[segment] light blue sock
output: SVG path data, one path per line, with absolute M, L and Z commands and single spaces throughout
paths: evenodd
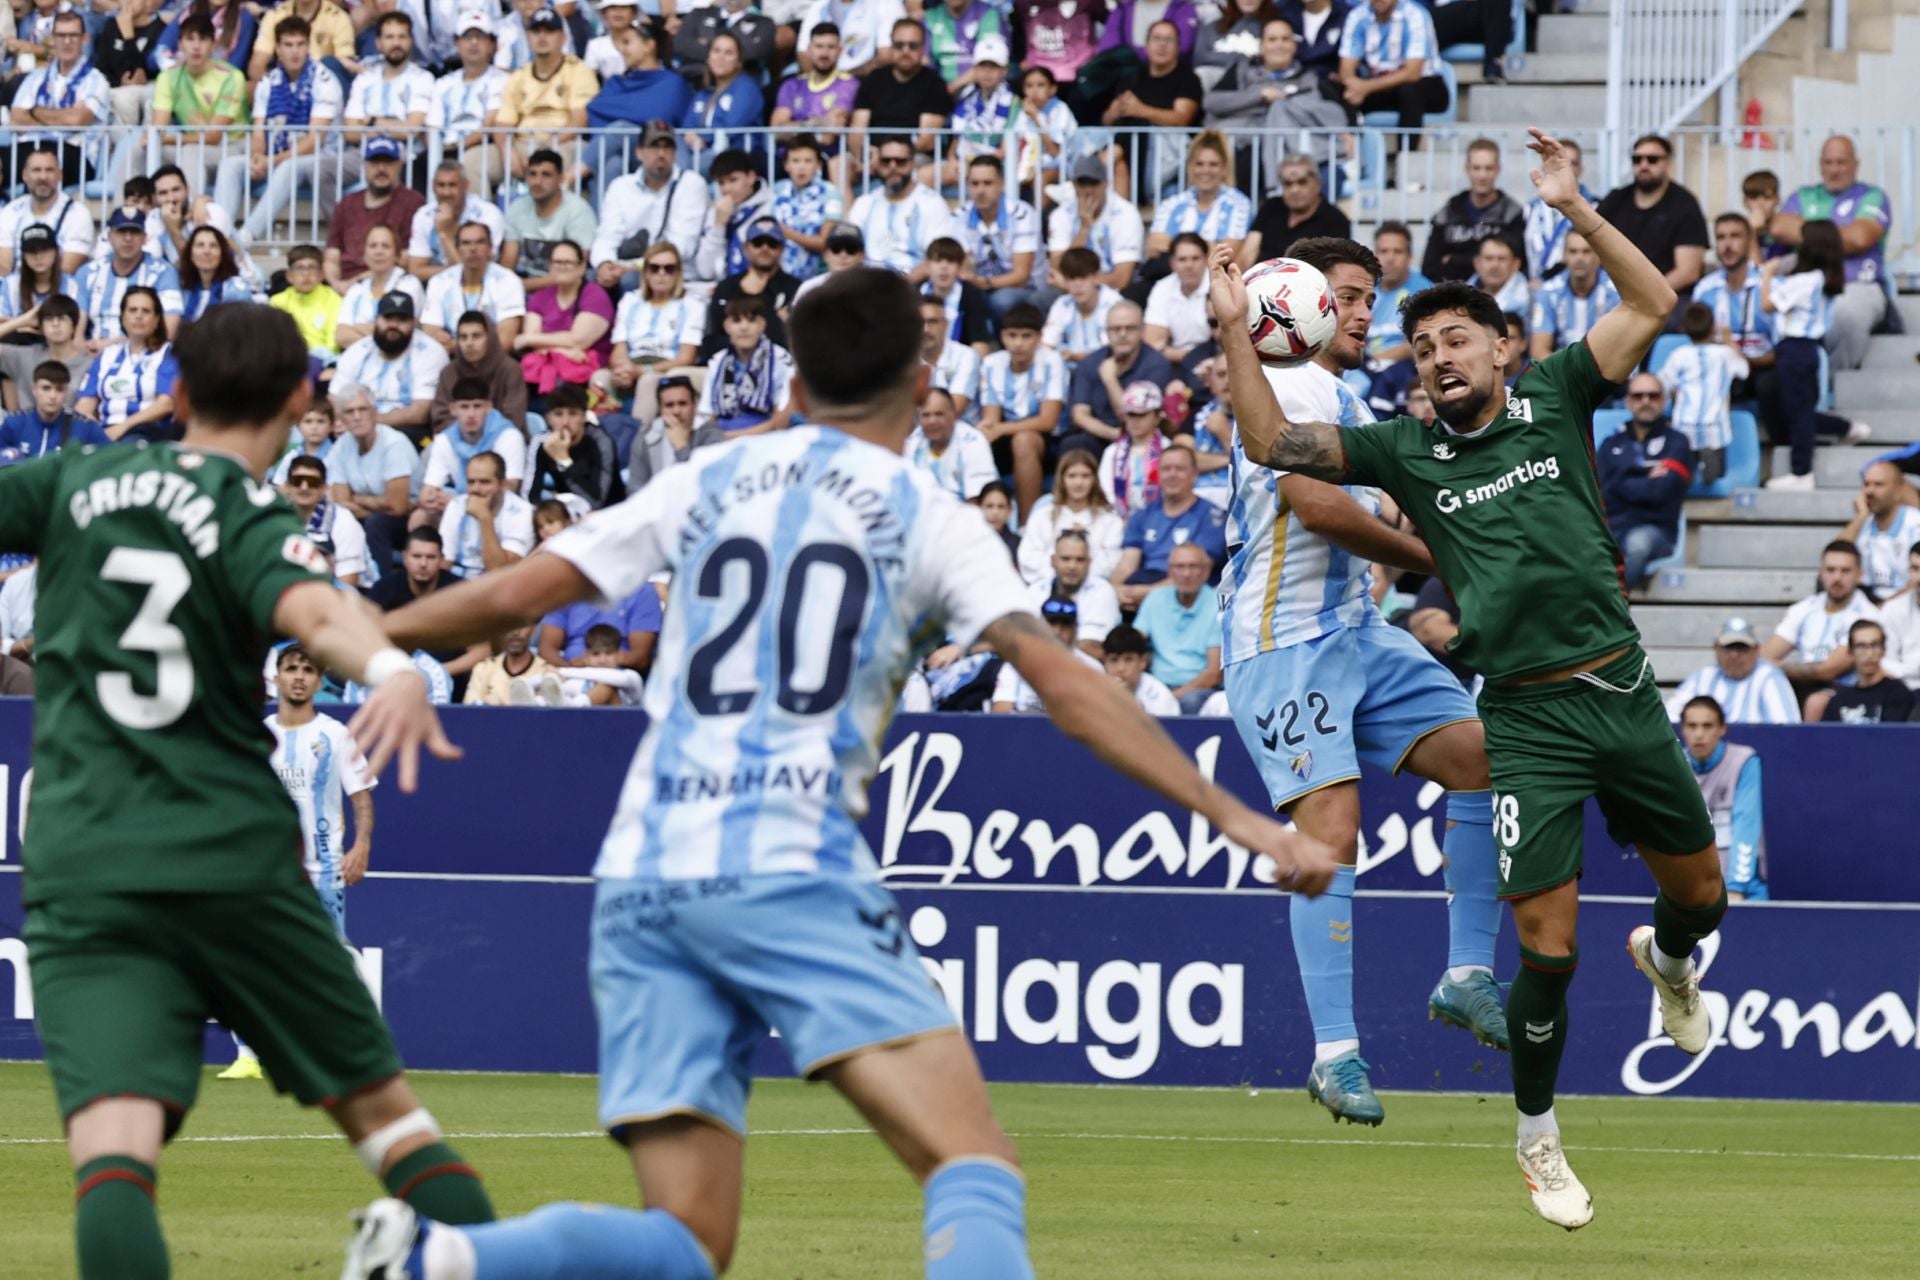
M 1452 825 L 1446 832 L 1443 849 L 1447 859 L 1444 880 L 1451 895 L 1448 911 L 1449 935 L 1448 967 L 1473 966 L 1493 967 L 1502 907 L 1497 897 L 1497 852 L 1492 829 L 1492 801 L 1490 791 L 1448 793 L 1446 817 Z
M 1031 1280 L 1033 1269 L 1027 1254 L 1024 1211 L 1026 1184 L 1015 1170 L 996 1160 L 973 1158 L 950 1161 L 937 1170 L 924 1187 L 924 1233 L 927 1280 Z
M 1308 899 L 1296 893 L 1289 898 L 1289 922 L 1296 958 L 1301 974 L 1315 1039 L 1319 1044 L 1357 1038 L 1353 997 L 1353 902 L 1356 868 L 1344 866 L 1337 868 L 1329 889 L 1318 898 Z
M 456 1228 L 472 1246 L 475 1280 L 714 1280 L 713 1270 L 693 1233 L 680 1220 L 661 1210 L 641 1211 L 604 1205 L 567 1202 L 546 1205 L 525 1216 L 493 1223 Z M 426 1249 L 430 1257 L 434 1247 L 430 1236 Z

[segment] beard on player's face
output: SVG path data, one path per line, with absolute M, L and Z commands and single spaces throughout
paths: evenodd
M 1432 387 L 1428 388 L 1430 399 L 1435 403 L 1437 416 L 1449 426 L 1458 429 L 1475 429 L 1476 420 L 1493 398 L 1492 386 L 1483 387 L 1473 386 L 1463 393 L 1456 391 L 1452 399 L 1445 399 Z

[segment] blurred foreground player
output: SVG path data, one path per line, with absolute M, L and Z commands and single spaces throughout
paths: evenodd
M 276 1088 L 328 1111 L 376 1177 L 424 1211 L 483 1222 L 493 1214 L 476 1176 L 444 1142 L 402 1075 L 389 1032 L 300 866 L 296 809 L 274 775 L 258 716 L 260 674 L 271 634 L 292 634 L 321 662 L 369 686 L 370 771 L 398 753 L 402 789 L 412 789 L 420 745 L 451 758 L 421 679 L 357 596 L 337 590 L 296 514 L 264 480 L 309 401 L 306 346 L 290 316 L 263 306 L 233 303 L 209 312 L 177 346 L 184 441 L 138 449 L 70 449 L 0 472 L 0 550 L 39 556 L 34 800 L 24 845 L 26 925 L 37 1021 L 76 1173 L 78 1268 L 83 1279 L 148 1280 L 170 1274 L 154 1198 L 160 1149 L 180 1127 L 200 1085 L 203 1023 L 213 1017 L 252 1043 Z
M 1401 312 L 1418 370 L 1440 416 L 1432 426 L 1406 416 L 1362 428 L 1287 419 L 1257 376 L 1257 356 L 1245 329 L 1246 297 L 1236 269 L 1215 270 L 1213 299 L 1243 435 L 1269 442 L 1256 462 L 1339 483 L 1377 485 L 1419 522 L 1440 574 L 1463 611 L 1453 652 L 1487 680 L 1479 701 L 1492 777 L 1501 897 L 1511 902 L 1523 960 L 1507 1001 L 1520 1161 L 1537 1212 L 1570 1230 L 1592 1221 L 1592 1201 L 1562 1152 L 1552 1100 L 1567 1033 L 1567 993 L 1575 969 L 1584 804 L 1597 797 L 1615 839 L 1636 846 L 1659 886 L 1651 925 L 1633 930 L 1628 949 L 1658 993 L 1664 1027 L 1680 1049 L 1697 1055 L 1711 1032 L 1691 958 L 1696 944 L 1719 926 L 1727 901 L 1709 815 L 1667 717 L 1622 591 L 1620 555 L 1606 524 L 1591 448 L 1592 412 L 1638 366 L 1675 303 L 1664 275 L 1581 195 L 1568 155 L 1556 140 L 1533 129 L 1536 188 L 1594 248 L 1622 300 L 1579 341 L 1529 368 L 1509 390 L 1500 378 L 1513 344 L 1498 305 L 1477 289 L 1446 283 L 1413 295 Z
M 919 360 L 918 295 L 900 276 L 859 267 L 835 275 L 799 303 L 794 314 L 795 404 L 811 424 L 696 455 L 628 500 L 554 536 L 541 554 L 388 615 L 389 632 L 408 646 L 484 638 L 579 600 L 625 598 L 657 572 L 675 579 L 646 701 L 650 721 L 598 861 L 589 968 L 600 1026 L 600 1121 L 628 1150 L 647 1210 L 559 1203 L 490 1228 L 449 1229 L 391 1200 L 375 1203 L 351 1246 L 345 1276 L 445 1280 L 636 1277 L 705 1280 L 728 1268 L 738 1231 L 751 1058 L 769 1028 L 776 1029 L 803 1075 L 829 1081 L 852 1101 L 925 1188 L 926 1275 L 935 1280 L 1016 1280 L 1030 1276 L 1019 1156 L 994 1118 L 974 1053 L 927 973 L 858 828 L 884 728 L 915 657 L 939 638 L 989 645 L 1030 683 L 1055 721 L 1121 771 L 1213 821 L 1226 835 L 1274 859 L 1282 886 L 1319 893 L 1332 874 L 1328 850 L 1250 811 L 1201 777 L 1190 760 L 1118 685 L 1088 667 L 1030 611 L 1029 594 L 985 520 L 900 456 L 931 373 Z

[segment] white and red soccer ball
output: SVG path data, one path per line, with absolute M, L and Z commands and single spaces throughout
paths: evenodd
M 1338 328 L 1336 301 L 1326 278 L 1317 268 L 1299 260 L 1282 257 L 1259 262 L 1245 273 L 1242 280 L 1249 298 L 1248 329 L 1254 345 L 1263 362 L 1283 367 L 1299 366 L 1312 360 L 1334 337 Z

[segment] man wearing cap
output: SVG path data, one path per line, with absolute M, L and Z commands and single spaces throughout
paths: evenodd
M 418 330 L 415 306 L 411 296 L 396 290 L 382 297 L 377 307 L 373 333 L 349 346 L 336 366 L 334 385 L 356 384 L 366 389 L 374 402 L 378 423 L 406 430 L 406 438 L 425 438 L 440 374 L 450 361 L 443 345 Z
M 734 35 L 740 44 L 743 68 L 747 74 L 758 79 L 764 76 L 776 53 L 778 23 L 757 10 L 753 0 L 720 0 L 714 4 L 697 9 L 684 17 L 674 39 L 673 52 L 680 65 L 691 67 L 704 65 L 708 48 L 717 35 L 724 32 Z
M 1698 696 L 1710 696 L 1723 708 L 1726 722 L 1740 724 L 1796 724 L 1801 722 L 1799 703 L 1786 676 L 1773 664 L 1760 656 L 1758 634 L 1746 617 L 1730 617 L 1721 628 L 1714 644 L 1714 663 L 1690 674 L 1667 700 L 1668 714 L 1678 720 L 1687 703 Z
M 1112 583 L 1092 574 L 1090 544 L 1084 530 L 1068 529 L 1058 534 L 1051 560 L 1054 576 L 1035 583 L 1030 602 L 1038 612 L 1050 598 L 1073 601 L 1078 611 L 1078 648 L 1096 658 L 1102 657 L 1104 640 L 1109 631 L 1120 623 L 1120 603 Z
M 990 703 L 991 713 L 1026 713 L 1043 712 L 1044 708 L 1037 694 L 1011 663 L 1003 663 L 997 676 Z M 1043 620 L 1061 642 L 1069 647 L 1081 662 L 1097 670 L 1104 670 L 1099 659 L 1080 647 L 1078 609 L 1072 599 L 1048 598 L 1041 603 L 1039 611 Z
M 1101 260 L 1100 283 L 1117 290 L 1125 290 L 1144 257 L 1145 225 L 1136 207 L 1110 190 L 1106 163 L 1095 153 L 1077 159 L 1071 171 L 1075 200 L 1059 204 L 1049 216 L 1047 248 L 1051 262 L 1057 268 L 1060 254 L 1072 247 L 1090 248 Z M 1056 273 L 1049 283 L 1057 289 L 1065 286 Z
M 795 298 L 796 302 L 811 289 L 818 286 L 836 273 L 858 267 L 868 265 L 865 255 L 865 241 L 858 227 L 841 221 L 826 228 L 823 257 L 826 265 L 826 271 L 809 278 L 801 284 Z
M 174 267 L 144 252 L 147 239 L 145 214 L 130 206 L 121 206 L 107 219 L 110 256 L 87 263 L 76 275 L 77 301 L 87 319 L 88 348 L 96 352 L 121 336 L 120 303 L 128 287 L 144 285 L 155 289 L 160 296 L 166 334 L 169 342 L 179 327 L 183 306 L 180 282 Z
M 892 24 L 892 62 L 863 76 L 855 98 L 852 122 L 854 130 L 891 130 L 911 137 L 911 150 L 930 155 L 934 149 L 935 131 L 945 127 L 953 106 L 950 94 L 938 73 L 924 63 L 926 35 L 919 21 L 904 16 Z
M 322 170 L 320 156 L 335 156 L 339 145 L 330 128 L 343 109 L 342 86 L 332 72 L 309 58 L 309 32 L 305 21 L 291 17 L 276 27 L 276 65 L 255 87 L 253 102 L 254 127 L 247 153 L 229 155 L 221 161 L 216 180 L 215 203 L 228 210 L 241 208 L 249 188 L 256 199 L 242 230 L 253 240 L 268 239 L 275 218 L 293 202 L 302 186 L 315 191 L 324 218 L 330 212 L 338 189 L 329 166 Z
M 493 235 L 485 224 L 475 221 L 461 224 L 455 236 L 459 264 L 436 274 L 428 284 L 422 326 L 425 332 L 452 354 L 454 332 L 462 315 L 474 310 L 486 316 L 492 323 L 504 350 L 512 351 L 526 314 L 526 290 L 518 274 L 494 261 Z
M 1122 608 L 1136 609 L 1150 592 L 1170 582 L 1169 561 L 1174 548 L 1192 543 L 1205 551 L 1211 561 L 1210 578 L 1226 559 L 1226 514 L 1218 505 L 1198 498 L 1193 488 L 1198 472 L 1195 452 L 1186 444 L 1172 444 L 1163 449 L 1159 462 L 1159 496 L 1128 516 L 1120 559 L 1110 577 Z M 1153 403 L 1154 390 L 1150 384 L 1135 384 L 1128 388 L 1128 410 Z
M 504 95 L 508 73 L 492 64 L 497 44 L 493 17 L 483 8 L 464 7 L 455 20 L 457 66 L 435 82 L 426 126 L 440 135 L 444 154 L 450 153 L 460 159 L 472 189 L 491 192 L 504 177 L 506 164 L 491 129 L 497 122 L 497 112 Z
M 380 16 L 376 30 L 377 64 L 370 64 L 354 79 L 346 104 L 342 187 L 351 187 L 360 180 L 362 153 L 354 144 L 385 134 L 400 142 L 404 160 L 412 163 L 416 155 L 419 133 L 426 125 L 437 87 L 430 73 L 412 60 L 415 50 L 412 18 L 405 11 L 395 10 Z
M 366 535 L 357 517 L 329 498 L 326 462 L 318 456 L 303 454 L 289 459 L 280 490 L 305 519 L 307 536 L 330 553 L 336 579 L 350 586 L 367 586 L 375 580 L 369 569 Z
M 421 467 L 421 456 L 403 432 L 378 421 L 375 394 L 370 388 L 337 371 L 330 395 L 342 432 L 324 461 L 331 502 L 360 521 L 366 535 L 367 551 L 376 581 L 385 576 L 405 534 Z
M 519 246 L 506 237 L 504 217 L 497 206 L 473 194 L 461 161 L 450 157 L 441 160 L 433 179 L 434 201 L 419 208 L 411 220 L 407 250 L 409 271 L 427 284 L 446 266 L 459 261 L 457 238 L 459 227 L 469 222 L 479 222 L 488 228 L 502 264 L 511 268 L 517 260 Z
M 610 37 L 622 63 L 613 76 L 604 78 L 600 91 L 588 105 L 588 125 L 597 131 L 621 124 L 643 129 L 650 125 L 681 120 L 693 98 L 693 89 L 685 77 L 662 64 L 664 34 L 654 20 L 650 19 L 615 30 Z M 585 166 L 601 176 L 603 190 L 607 181 L 630 168 L 618 151 L 622 144 L 605 137 L 595 137 L 585 158 Z
M 537 149 L 554 149 L 576 165 L 579 159 L 580 131 L 587 126 L 587 106 L 600 90 L 599 79 L 579 59 L 567 51 L 569 37 L 563 20 L 555 10 L 543 8 L 525 20 L 533 61 L 510 74 L 497 115 L 501 144 L 507 150 L 512 176 L 523 176 L 526 156 Z
M 550 255 L 554 245 L 567 240 L 580 247 L 590 244 L 597 233 L 597 221 L 591 204 L 563 184 L 564 160 L 557 152 L 542 150 L 529 155 L 526 170 L 526 193 L 512 200 L 505 215 L 507 235 L 521 246 L 515 269 L 522 278 L 529 295 L 554 283 L 549 275 Z
M 788 347 L 785 320 L 804 282 L 784 270 L 782 263 L 786 242 L 780 223 L 770 214 L 761 214 L 741 229 L 739 240 L 743 248 L 744 262 L 742 269 L 718 282 L 708 303 L 705 338 L 698 357 L 703 364 L 728 343 L 723 322 L 726 305 L 736 297 L 751 296 L 763 298 L 763 312 L 768 322 L 767 336 L 778 346 Z
M 1067 438 L 1062 443 L 1062 451 L 1079 447 L 1097 453 L 1121 434 L 1123 392 L 1144 382 L 1160 395 L 1151 408 L 1157 413 L 1168 387 L 1175 382 L 1175 371 L 1164 355 L 1144 343 L 1144 316 L 1138 304 L 1122 299 L 1109 309 L 1106 320 L 1107 344 L 1091 352 L 1075 367 L 1069 393 Z
M 52 24 L 50 61 L 27 73 L 13 94 L 11 111 L 15 143 L 26 142 L 55 147 L 60 153 L 63 182 L 71 186 L 83 181 L 88 135 L 71 132 L 74 127 L 97 125 L 108 120 L 110 85 L 88 56 L 87 30 L 82 15 L 69 11 L 56 14 Z M 33 133 L 31 125 L 64 126 L 60 133 Z
M 324 250 L 324 274 L 329 284 L 344 296 L 349 288 L 368 273 L 363 254 L 367 233 L 375 224 L 389 227 L 403 246 L 411 240 L 415 218 L 427 204 L 422 194 L 400 184 L 402 151 L 397 141 L 380 135 L 367 139 L 361 146 L 364 189 L 342 197 L 334 209 Z
M 895 136 L 883 139 L 874 150 L 882 188 L 868 191 L 855 201 L 846 219 L 861 230 L 869 262 L 905 273 L 915 284 L 926 277 L 925 256 L 927 248 L 937 238 L 954 236 L 953 218 L 944 197 L 916 181 L 912 167 L 912 147 L 905 138 Z
M 8 202 L 0 211 L 0 275 L 8 275 L 17 270 L 19 246 L 28 227 L 38 224 L 50 227 L 61 251 L 61 270 L 66 273 L 77 272 L 92 255 L 97 232 L 94 220 L 83 199 L 63 195 L 61 162 L 56 149 L 42 147 L 26 152 L 23 168 L 26 193 Z
M 589 253 L 599 283 L 610 292 L 638 287 L 637 265 L 648 246 L 664 240 L 675 244 L 685 264 L 693 261 L 707 217 L 710 200 L 706 181 L 697 174 L 676 167 L 676 137 L 671 127 L 656 120 L 644 129 L 638 149 L 640 168 L 610 181 L 599 209 L 599 228 Z

